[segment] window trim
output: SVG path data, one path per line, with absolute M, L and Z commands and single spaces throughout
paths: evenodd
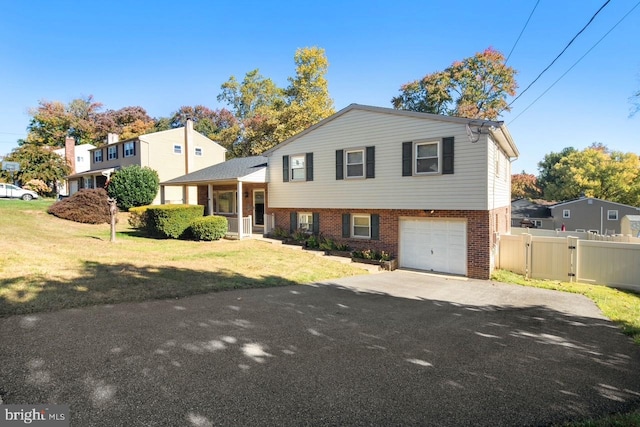
M 618 210 L 607 210 L 607 220 L 613 221 L 617 221 L 619 219 L 619 215 Z M 612 218 L 611 215 L 613 213 L 615 214 L 615 218 Z
M 311 212 L 298 212 L 297 215 L 297 228 L 304 231 L 309 233 L 313 232 L 313 213 Z M 307 216 L 307 222 L 303 223 L 307 226 L 305 228 L 303 225 L 302 218 L 303 216 Z
M 435 175 L 442 174 L 442 164 L 443 160 L 442 151 L 442 140 L 421 140 L 419 141 L 414 141 L 412 149 L 413 150 L 412 163 L 413 174 L 417 176 L 430 175 Z M 437 151 L 437 156 L 435 156 L 437 159 L 438 171 L 418 172 L 418 161 L 422 159 L 430 159 L 434 157 L 430 157 L 418 158 L 418 147 L 424 145 L 436 145 Z
M 570 218 L 570 209 L 563 209 L 562 216 L 563 218 L 568 219 Z
M 214 208 L 215 214 L 229 215 L 233 215 L 237 214 L 237 191 L 233 190 L 222 190 L 214 192 Z M 231 204 L 231 212 L 223 212 L 219 210 L 219 205 L 220 195 L 224 193 L 232 193 Z
M 94 160 L 93 158 L 94 163 L 99 163 L 103 162 L 103 154 L 102 149 L 100 149 L 95 151 L 94 152 Z
M 181 144 L 173 144 L 173 154 L 178 155 L 182 155 L 183 150 Z
M 125 142 L 123 145 L 123 157 L 127 158 L 129 157 L 133 157 L 135 154 L 135 142 L 133 141 L 128 141 L 130 142 Z
M 360 148 L 346 149 L 344 151 L 344 179 L 362 179 L 366 177 L 366 148 L 362 147 L 364 148 Z M 360 163 L 349 163 L 348 158 L 349 160 L 349 153 L 355 153 L 360 152 L 362 156 Z M 350 176 L 349 173 L 349 166 L 360 165 L 362 166 L 362 171 L 360 175 L 356 175 Z
M 110 160 L 114 160 L 118 159 L 118 147 L 115 145 L 110 145 L 112 146 L 108 146 L 107 155 L 107 159 Z
M 350 230 L 351 238 L 371 240 L 372 229 L 371 214 L 362 214 L 355 213 L 350 215 L 351 219 Z M 367 236 L 359 235 L 355 235 L 355 226 L 356 228 L 355 222 L 356 218 L 366 218 L 368 221 L 368 229 L 367 227 L 368 232 Z M 363 227 L 362 225 L 358 227 Z
M 306 161 L 306 154 L 301 154 L 289 155 L 289 182 L 304 182 L 307 180 Z M 293 173 L 294 169 L 302 169 L 303 177 L 295 178 Z M 302 162 L 300 167 L 294 168 L 294 158 L 302 158 Z

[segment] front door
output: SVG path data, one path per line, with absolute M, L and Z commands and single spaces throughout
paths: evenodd
M 254 225 L 259 226 L 265 225 L 264 224 L 265 200 L 265 190 L 254 190 L 253 194 L 254 196 Z

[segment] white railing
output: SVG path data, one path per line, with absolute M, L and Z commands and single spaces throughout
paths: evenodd
M 238 221 L 237 217 L 227 217 L 228 223 L 228 230 L 227 235 L 233 237 L 238 237 Z M 250 237 L 252 234 L 252 216 L 243 217 L 243 230 L 242 237 Z

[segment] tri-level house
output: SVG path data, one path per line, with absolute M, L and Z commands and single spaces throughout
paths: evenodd
M 69 188 L 95 188 L 104 187 L 111 174 L 124 167 L 133 165 L 146 166 L 157 171 L 161 182 L 225 161 L 226 149 L 193 129 L 193 122 L 188 120 L 186 126 L 174 129 L 142 135 L 131 139 L 119 141 L 116 135 L 110 133 L 107 145 L 89 150 L 90 160 L 90 169 L 67 177 L 70 183 L 77 180 L 77 184 L 71 184 Z M 173 187 L 157 194 L 153 204 L 166 203 L 197 203 L 197 187 Z
M 397 258 L 401 267 L 457 274 L 482 279 L 490 278 L 498 234 L 510 231 L 510 194 L 511 160 L 518 156 L 518 150 L 503 122 L 467 119 L 353 104 L 255 158 L 237 159 L 163 183 L 167 186 L 200 185 L 201 204 L 207 204 L 209 213 L 222 213 L 232 217 L 242 239 L 244 215 L 253 214 L 253 221 L 264 212 L 266 232 L 275 227 L 291 231 L 303 229 L 348 245 L 354 249 L 369 249 L 388 252 Z

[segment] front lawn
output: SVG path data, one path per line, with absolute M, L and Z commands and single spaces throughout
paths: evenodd
M 179 240 L 162 240 L 139 237 L 128 225 L 125 214 L 121 214 L 117 228 L 117 243 L 109 243 L 110 231 L 108 224 L 96 225 L 81 224 L 60 219 L 45 213 L 52 200 L 41 200 L 29 202 L 1 200 L 0 206 L 0 316 L 46 311 L 91 305 L 166 298 L 175 298 L 227 289 L 250 288 L 300 284 L 365 273 L 362 269 L 328 260 L 309 253 L 254 240 L 203 242 Z

